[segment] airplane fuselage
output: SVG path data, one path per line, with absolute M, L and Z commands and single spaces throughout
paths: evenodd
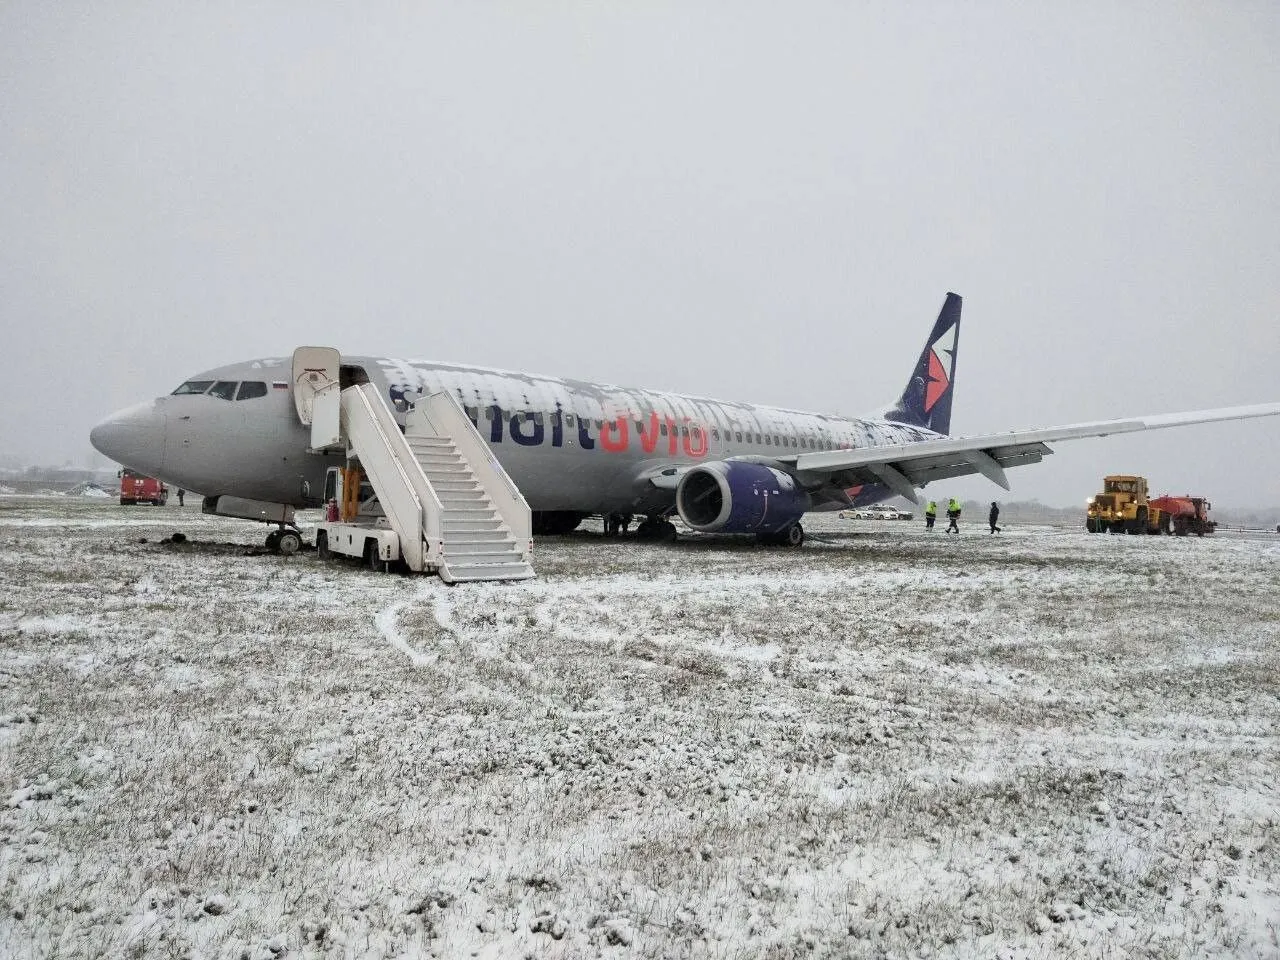
M 344 373 L 374 382 L 401 419 L 414 399 L 443 391 L 454 395 L 535 511 L 650 512 L 670 509 L 675 485 L 653 481 L 664 469 L 735 457 L 781 458 L 825 450 L 856 449 L 938 437 L 928 429 L 876 419 L 858 419 L 463 365 L 366 357 L 342 357 Z M 94 430 L 95 445 L 112 449 L 117 459 L 180 487 L 211 496 L 224 494 L 307 507 L 319 504 L 327 468 L 341 463 L 341 457 L 309 453 L 310 430 L 300 422 L 293 405 L 290 360 L 264 359 L 220 367 L 192 378 L 179 391 L 116 416 Z M 886 491 L 877 484 L 850 490 L 854 502 L 880 500 Z

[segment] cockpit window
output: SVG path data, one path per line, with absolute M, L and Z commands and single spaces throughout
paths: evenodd
M 209 391 L 209 395 L 215 397 L 230 401 L 234 398 L 237 385 L 236 381 L 217 381 Z
M 241 383 L 238 391 L 236 395 L 236 400 L 243 400 L 261 397 L 267 395 L 267 386 L 265 382 L 246 381 Z
M 185 382 L 173 391 L 172 395 L 203 394 L 214 382 L 210 380 L 195 380 Z

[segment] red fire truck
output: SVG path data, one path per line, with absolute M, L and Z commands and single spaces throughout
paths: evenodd
M 168 486 L 161 481 L 152 477 L 135 473 L 126 468 L 119 471 L 120 486 L 119 503 L 123 505 L 134 505 L 140 503 L 148 503 L 162 507 L 168 500 Z

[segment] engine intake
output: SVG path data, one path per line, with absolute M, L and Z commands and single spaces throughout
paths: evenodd
M 676 494 L 677 509 L 682 519 L 693 529 L 704 532 L 745 533 L 768 533 L 781 531 L 797 521 L 810 506 L 809 496 L 788 472 L 764 464 L 741 461 L 714 461 L 693 467 L 681 477 Z

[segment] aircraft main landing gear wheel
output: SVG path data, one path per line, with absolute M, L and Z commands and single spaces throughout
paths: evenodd
M 280 553 L 287 556 L 297 553 L 302 544 L 302 537 L 295 531 L 287 530 L 279 533 L 277 540 L 277 548 Z
M 674 524 L 661 517 L 649 517 L 642 521 L 635 532 L 638 539 L 654 542 L 674 542 L 678 536 L 678 532 Z
M 280 539 L 283 533 L 281 530 L 275 530 L 268 534 L 265 539 L 265 545 L 267 549 L 276 552 L 280 550 Z
M 804 540 L 804 530 L 800 523 L 792 523 L 782 530 L 757 534 L 757 540 L 760 544 L 775 546 L 800 547 Z

